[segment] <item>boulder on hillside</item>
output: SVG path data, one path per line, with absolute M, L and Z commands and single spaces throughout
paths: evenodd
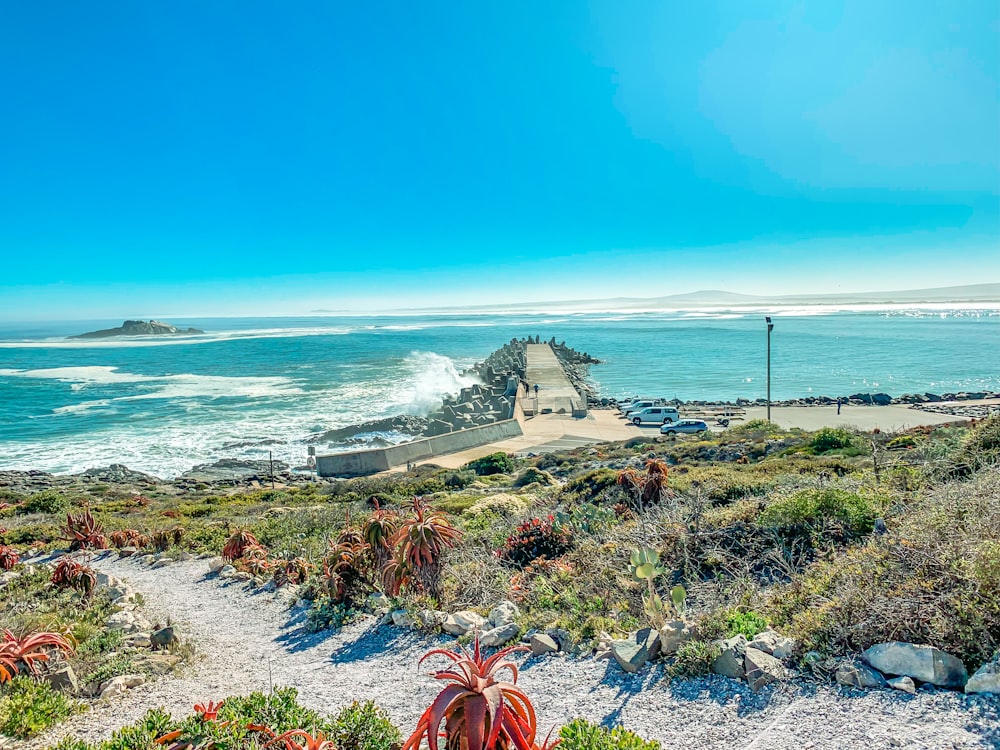
M 47 682 L 54 689 L 61 692 L 72 694 L 77 694 L 79 691 L 79 686 L 77 678 L 73 669 L 69 664 L 62 664 L 56 669 L 44 675 L 42 679 Z
M 882 688 L 888 686 L 885 678 L 877 671 L 864 664 L 849 660 L 845 660 L 838 665 L 835 675 L 836 682 L 845 686 L 865 689 L 872 688 Z
M 544 633 L 536 633 L 531 636 L 529 644 L 533 656 L 540 656 L 549 653 L 559 652 L 559 645 L 552 637 Z
M 519 626 L 514 622 L 510 622 L 485 631 L 480 638 L 480 644 L 485 647 L 495 648 L 503 645 L 514 639 L 520 631 Z
M 1000 651 L 993 659 L 983 664 L 969 679 L 966 684 L 965 688 L 966 694 L 979 693 L 987 693 L 1000 694 Z
M 753 648 L 775 657 L 780 660 L 789 659 L 792 655 L 796 644 L 794 639 L 783 636 L 772 630 L 769 629 L 757 634 L 748 645 L 748 648 Z
M 502 600 L 491 611 L 488 617 L 489 624 L 495 628 L 513 623 L 520 614 L 520 611 L 516 604 L 507 600 Z
M 916 688 L 914 681 L 910 677 L 904 676 L 893 678 L 888 680 L 888 685 L 894 689 L 911 694 L 915 694 Z
M 693 635 L 686 623 L 681 620 L 672 620 L 665 623 L 663 628 L 660 629 L 661 653 L 666 656 L 670 656 L 674 655 L 682 644 L 692 639 Z
M 931 646 L 913 644 L 901 642 L 888 642 L 875 645 L 864 651 L 861 658 L 872 667 L 885 674 L 897 676 L 906 676 L 941 687 L 956 689 L 963 689 L 968 679 L 968 673 L 963 663 L 956 657 Z
M 744 635 L 739 634 L 734 637 L 715 642 L 720 652 L 713 662 L 711 672 L 742 680 L 746 675 L 745 658 L 748 641 Z
M 629 639 L 612 642 L 612 654 L 619 665 L 625 672 L 636 673 L 649 661 L 656 658 L 660 652 L 660 639 L 659 634 L 654 628 L 645 628 L 640 630 Z
M 471 611 L 465 610 L 448 615 L 441 624 L 441 628 L 446 632 L 452 635 L 458 636 L 462 636 L 467 634 L 474 630 L 482 631 L 488 623 L 487 619 L 476 613 Z
M 755 693 L 768 684 L 787 679 L 787 672 L 781 662 L 773 656 L 764 652 L 748 646 L 745 652 L 745 667 L 747 683 Z

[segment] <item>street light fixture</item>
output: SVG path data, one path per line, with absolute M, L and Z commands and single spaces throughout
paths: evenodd
M 767 328 L 767 420 L 771 421 L 771 333 L 774 326 L 770 316 L 765 317 Z

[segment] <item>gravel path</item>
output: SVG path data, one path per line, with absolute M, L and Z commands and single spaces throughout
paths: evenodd
M 418 658 L 437 641 L 389 627 L 377 628 L 369 617 L 336 633 L 307 634 L 274 594 L 250 593 L 244 584 L 223 583 L 208 575 L 205 560 L 177 563 L 155 570 L 131 561 L 106 558 L 95 561 L 96 568 L 126 581 L 145 596 L 147 615 L 152 622 L 171 616 L 183 635 L 195 641 L 200 657 L 180 675 L 143 685 L 62 725 L 30 747 L 43 747 L 70 733 L 93 741 L 140 717 L 149 708 L 161 706 L 178 715 L 189 714 L 194 703 L 276 686 L 294 686 L 304 704 L 330 714 L 356 699 L 374 699 L 406 733 L 436 693 L 435 683 L 425 673 L 439 662 L 417 667 Z M 631 677 L 606 661 L 547 657 L 525 659 L 519 684 L 534 698 L 543 732 L 578 716 L 609 724 L 620 724 L 669 747 L 762 750 L 910 748 L 1000 748 L 1000 700 L 941 691 L 908 696 L 888 691 L 846 693 L 825 685 L 788 685 L 754 694 L 741 683 L 717 676 L 697 680 L 665 681 L 659 667 Z

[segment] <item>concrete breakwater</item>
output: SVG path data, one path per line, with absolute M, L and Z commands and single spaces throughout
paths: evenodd
M 542 345 L 539 337 L 512 340 L 463 373 L 480 381 L 445 399 L 441 407 L 424 419 L 418 439 L 402 444 L 316 456 L 317 472 L 322 476 L 354 476 L 383 471 L 395 466 L 457 451 L 520 435 L 529 388 L 538 387 L 532 406 L 532 414 L 538 411 L 538 391 L 557 392 L 564 398 L 567 407 L 546 409 L 574 416 L 585 416 L 588 397 L 593 395 L 585 382 L 587 366 L 596 360 L 554 340 Z M 314 442 L 377 430 L 377 425 L 392 424 L 400 417 L 365 423 L 346 430 L 332 431 L 315 436 Z M 529 382 L 529 372 L 542 373 Z

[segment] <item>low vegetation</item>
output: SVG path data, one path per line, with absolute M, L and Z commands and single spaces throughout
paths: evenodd
M 383 594 L 394 608 L 419 611 L 473 609 L 485 614 L 502 598 L 519 605 L 518 628 L 559 631 L 578 654 L 651 623 L 683 616 L 695 635 L 667 659 L 666 674 L 682 678 L 706 672 L 717 654 L 713 640 L 738 634 L 751 638 L 769 625 L 798 640 L 798 656 L 813 650 L 821 657 L 849 654 L 884 640 L 906 640 L 941 647 L 976 670 L 1000 646 L 1000 421 L 997 417 L 970 428 L 943 427 L 894 435 L 825 430 L 810 434 L 756 421 L 716 435 L 602 445 L 525 460 L 494 454 L 457 471 L 425 467 L 403 474 L 257 490 L 205 488 L 178 493 L 148 488 L 142 496 L 112 488 L 95 494 L 15 496 L 8 492 L 0 519 L 8 528 L 0 539 L 0 567 L 18 570 L 29 547 L 95 549 L 132 547 L 143 553 L 205 552 L 220 556 L 259 584 L 299 587 L 298 596 L 312 600 L 310 628 L 338 627 L 353 618 L 373 593 Z M 59 576 L 28 574 L 28 587 L 0 589 L 3 625 L 16 630 L 57 620 L 77 632 L 75 659 L 90 659 L 109 609 L 85 572 L 67 564 Z M 480 736 L 467 717 L 488 714 L 486 734 L 508 731 L 507 747 L 531 748 L 544 745 L 514 692 L 487 691 L 505 659 L 474 654 L 455 655 L 450 680 L 470 694 L 456 704 L 455 692 L 421 720 L 425 739 L 437 725 L 471 733 L 462 746 L 478 747 Z M 653 748 L 657 744 L 575 722 L 562 730 L 563 747 Z M 336 732 L 336 720 L 266 723 L 277 737 L 293 728 L 311 733 L 285 739 L 305 747 L 322 735 L 334 747 L 354 747 Z M 137 748 L 182 727 L 189 733 L 203 724 L 154 715 Z M 218 716 L 242 742 L 254 720 L 229 698 Z

